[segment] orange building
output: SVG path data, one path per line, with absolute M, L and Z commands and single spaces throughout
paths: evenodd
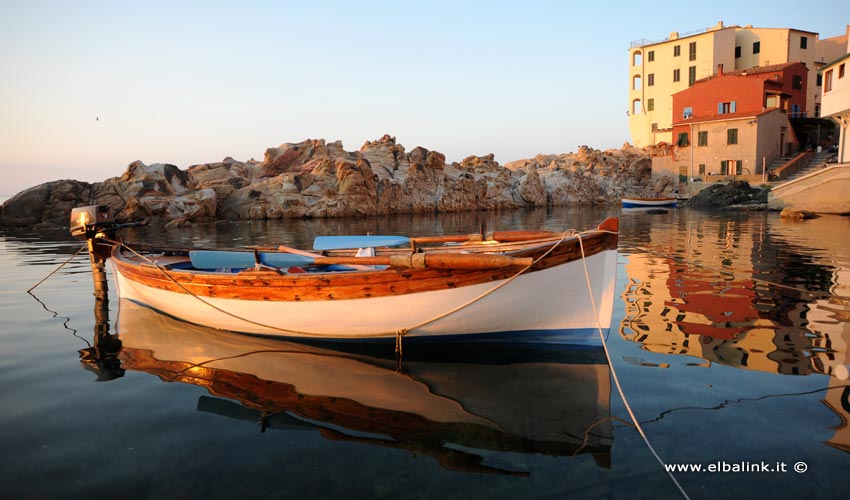
M 673 95 L 673 144 L 663 154 L 653 157 L 653 171 L 665 171 L 683 178 L 703 178 L 713 175 L 759 175 L 764 173 L 764 167 L 780 156 L 798 149 L 799 143 L 788 118 L 804 116 L 806 107 L 808 70 L 804 63 L 796 62 L 754 68 L 724 73 L 722 65 L 718 65 L 717 74 L 696 81 L 693 86 Z

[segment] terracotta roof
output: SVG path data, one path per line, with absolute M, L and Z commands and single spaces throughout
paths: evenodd
M 784 63 L 765 66 L 754 67 L 746 69 L 730 71 L 724 71 L 722 76 L 743 76 L 743 77 L 760 74 L 782 71 L 790 67 L 802 63 L 798 62 L 787 62 L 789 63 Z M 714 74 L 695 81 L 695 83 L 698 82 L 708 81 L 719 76 L 720 75 Z
M 699 123 L 738 120 L 757 117 L 779 110 L 779 108 L 772 108 L 767 110 L 756 112 L 752 111 L 748 112 L 744 112 L 717 114 L 713 114 L 694 116 L 688 119 L 681 119 L 677 121 L 673 121 L 673 126 L 687 125 L 693 123 Z

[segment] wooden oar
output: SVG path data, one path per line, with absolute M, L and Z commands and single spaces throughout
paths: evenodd
M 332 257 L 312 256 L 279 252 L 200 251 L 193 251 L 189 253 L 193 266 L 199 269 L 240 268 L 245 269 L 254 267 L 258 264 L 278 268 L 311 265 L 385 265 L 394 267 L 448 269 L 486 269 L 516 266 L 528 266 L 533 262 L 533 258 L 519 258 L 502 255 L 488 254 L 426 254 L 422 253 L 373 257 Z
M 402 236 L 370 235 L 354 236 L 347 235 L 343 236 L 319 236 L 315 238 L 313 248 L 320 251 L 375 247 L 392 246 L 441 243 L 455 243 L 489 241 L 512 242 L 557 237 L 559 233 L 547 231 L 501 231 L 485 234 L 452 235 L 417 237 L 410 238 Z
M 415 253 L 415 254 L 369 257 L 319 257 L 313 260 L 316 265 L 330 265 L 334 264 L 345 265 L 353 263 L 376 265 L 388 265 L 392 267 L 443 269 L 488 269 L 518 266 L 530 266 L 533 262 L 533 258 L 529 257 L 525 258 L 513 257 L 503 255 L 485 254 L 433 254 Z
M 320 254 L 306 251 L 295 248 L 282 245 L 279 245 L 277 249 L 282 252 L 313 258 L 312 259 L 325 257 Z M 350 267 L 357 270 L 368 270 L 375 269 L 371 266 L 367 265 L 350 264 L 346 264 Z

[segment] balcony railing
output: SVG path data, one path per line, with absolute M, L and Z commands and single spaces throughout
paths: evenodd
M 652 45 L 669 41 L 672 39 L 669 36 L 663 39 L 659 40 L 640 39 L 630 42 L 630 48 L 632 49 L 642 47 L 648 45 Z M 713 28 L 711 27 L 707 27 L 683 33 L 678 33 L 677 39 L 679 39 L 707 32 Z

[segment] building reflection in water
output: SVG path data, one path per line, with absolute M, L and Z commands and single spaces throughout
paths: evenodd
M 621 336 L 650 352 L 698 357 L 704 359 L 703 367 L 715 363 L 737 368 L 789 375 L 833 374 L 837 365 L 849 365 L 850 320 L 850 219 L 836 217 L 794 223 L 767 217 L 737 220 L 722 220 L 706 217 L 682 223 L 652 224 L 641 218 L 633 226 L 634 236 L 627 238 L 623 257 L 628 281 L 621 294 L 626 313 L 620 327 Z M 842 421 L 828 444 L 850 453 L 850 395 L 849 382 L 830 377 L 824 402 Z
M 610 413 L 609 366 L 601 349 L 488 344 L 485 358 L 479 345 L 451 344 L 407 344 L 400 371 L 391 344 L 299 343 L 245 336 L 186 324 L 124 299 L 120 301 L 117 329 L 122 346 L 120 356 L 123 369 L 152 373 L 167 382 L 180 382 L 205 387 L 213 397 L 201 396 L 197 410 L 253 422 L 261 429 L 307 429 L 317 431 L 325 438 L 407 450 L 415 454 L 431 456 L 443 468 L 460 471 L 528 476 L 511 455 L 516 453 L 558 456 L 590 454 L 600 467 L 609 467 L 614 428 Z

